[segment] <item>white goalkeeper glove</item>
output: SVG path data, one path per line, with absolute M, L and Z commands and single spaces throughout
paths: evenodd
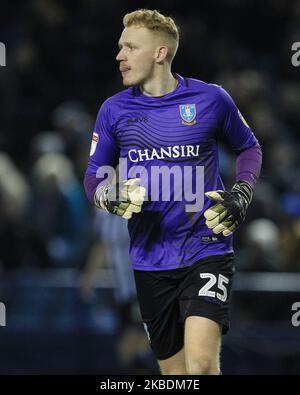
M 139 213 L 141 210 L 143 202 L 144 202 L 146 189 L 138 184 L 140 183 L 140 178 L 125 180 L 121 184 L 117 183 L 113 185 L 108 184 L 103 186 L 98 187 L 95 193 L 94 197 L 94 201 L 96 206 L 121 217 L 125 219 L 130 219 L 134 213 Z
M 216 234 L 222 233 L 225 237 L 231 235 L 241 224 L 245 220 L 246 211 L 252 199 L 253 193 L 253 189 L 247 182 L 239 181 L 233 187 L 230 192 L 220 190 L 207 192 L 205 194 L 208 198 L 217 203 L 209 208 L 204 213 L 206 220 L 206 225 Z

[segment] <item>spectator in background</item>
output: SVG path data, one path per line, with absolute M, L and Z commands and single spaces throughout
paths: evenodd
M 80 277 L 80 293 L 82 298 L 87 302 L 91 301 L 93 294 L 94 287 L 98 277 L 98 269 L 107 265 L 112 267 L 113 278 L 115 283 L 114 290 L 114 295 L 118 320 L 116 350 L 119 362 L 122 368 L 131 373 L 140 374 L 147 374 L 157 372 L 156 364 L 150 351 L 149 344 L 141 324 L 140 312 L 137 301 L 136 290 L 128 251 L 129 247 L 129 237 L 126 222 L 115 216 L 111 216 L 99 210 L 95 211 L 94 223 L 95 241 L 92 246 L 87 262 Z
M 88 207 L 81 188 L 74 174 L 72 162 L 63 154 L 55 153 L 49 153 L 40 157 L 33 166 L 33 198 L 31 204 L 31 219 L 35 228 L 44 239 L 46 244 L 48 253 L 52 260 L 54 266 L 63 267 L 77 267 L 81 265 L 86 253 L 89 241 L 89 234 Z
M 250 222 L 246 228 L 244 233 L 245 239 L 245 248 L 242 248 L 238 253 L 237 266 L 239 270 L 244 271 L 284 271 L 285 267 L 285 261 L 280 249 L 280 231 L 277 225 L 271 220 L 264 218 L 260 218 Z
M 90 142 L 87 131 L 93 130 L 93 120 L 86 107 L 81 101 L 65 101 L 60 104 L 53 112 L 51 116 L 54 127 L 64 144 L 64 152 L 73 162 L 75 174 L 78 178 L 82 179 L 85 171 L 85 164 L 84 159 L 88 153 L 90 148 Z
M 44 243 L 40 236 L 30 222 L 26 221 L 28 206 L 31 195 L 31 189 L 23 174 L 19 171 L 9 156 L 4 153 L 0 153 L 0 247 L 0 276 L 2 271 L 7 272 L 18 268 L 47 266 L 49 260 Z

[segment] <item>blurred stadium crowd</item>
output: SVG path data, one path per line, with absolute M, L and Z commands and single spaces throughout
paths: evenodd
M 0 23 L 0 39 L 7 47 L 7 67 L 0 67 L 0 276 L 4 278 L 12 271 L 24 269 L 77 268 L 84 274 L 99 238 L 95 212 L 84 195 L 82 183 L 90 147 L 91 134 L 98 109 L 106 98 L 123 88 L 115 59 L 118 39 L 122 29 L 122 17 L 126 12 L 143 7 L 155 8 L 174 17 L 181 28 L 181 44 L 172 69 L 182 75 L 220 84 L 230 93 L 258 138 L 264 154 L 262 173 L 245 223 L 236 236 L 237 270 L 244 271 L 300 272 L 300 133 L 300 69 L 291 64 L 291 44 L 300 40 L 300 0 L 253 1 L 225 0 L 199 2 L 197 10 L 181 1 L 154 1 L 148 2 L 114 0 L 110 3 L 94 0 L 31 0 L 27 2 L 8 2 L 1 6 Z M 234 158 L 224 145 L 220 145 L 220 167 L 225 184 L 229 187 L 234 180 L 235 168 Z M 83 282 L 83 293 L 88 282 L 86 277 Z
M 7 66 L 0 69 L 0 88 L 2 103 L 0 108 L 1 128 L 0 141 L 1 267 L 3 271 L 26 265 L 39 266 L 82 266 L 92 241 L 91 210 L 83 194 L 82 181 L 88 156 L 91 134 L 98 109 L 105 98 L 122 88 L 115 58 L 123 13 L 139 5 L 117 0 L 113 7 L 97 0 L 71 1 L 33 0 L 19 4 L 17 12 L 13 3 L 6 5 L 1 13 L 1 39 L 7 46 Z M 262 173 L 248 217 L 238 236 L 236 245 L 243 254 L 239 269 L 300 271 L 300 159 L 299 155 L 300 97 L 299 70 L 291 65 L 291 43 L 300 39 L 300 1 L 255 2 L 222 0 L 214 11 L 208 2 L 204 2 L 197 13 L 185 9 L 182 2 L 161 2 L 160 9 L 171 13 L 178 21 L 182 31 L 181 44 L 173 69 L 183 75 L 221 84 L 230 92 L 259 139 L 264 155 Z M 221 153 L 221 170 L 228 187 L 234 175 L 234 161 L 225 146 Z

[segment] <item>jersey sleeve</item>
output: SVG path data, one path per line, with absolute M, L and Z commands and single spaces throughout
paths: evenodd
M 115 135 L 114 134 L 114 119 L 107 102 L 104 102 L 99 111 L 97 117 L 91 143 L 90 156 L 87 169 L 87 174 L 89 175 L 98 173 L 97 172 L 100 166 L 109 166 L 116 167 L 118 161 L 119 155 L 119 151 Z
M 258 144 L 258 141 L 251 129 L 237 107 L 229 94 L 221 87 L 219 87 L 218 92 L 216 110 L 217 116 L 219 123 L 218 138 L 223 139 L 227 145 L 237 154 Z
M 115 169 L 119 160 L 119 150 L 116 138 L 114 132 L 115 122 L 110 106 L 106 100 L 101 107 L 98 113 L 92 138 L 90 151 L 90 155 L 84 181 L 84 185 L 87 196 L 91 203 L 94 199 L 94 195 L 98 185 L 103 181 L 110 177 L 112 173 L 112 169 Z M 110 173 L 106 173 L 106 169 L 110 168 Z

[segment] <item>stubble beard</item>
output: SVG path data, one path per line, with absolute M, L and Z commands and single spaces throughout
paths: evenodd
M 138 78 L 134 80 L 134 78 L 130 79 L 130 77 L 127 81 L 126 77 L 127 76 L 123 77 L 123 84 L 125 87 L 140 86 L 138 85 L 142 84 L 143 79 L 142 78 L 138 79 Z M 131 73 L 131 70 L 130 71 Z
M 145 84 L 149 78 L 152 73 L 151 74 L 151 70 L 147 70 L 149 71 L 145 73 L 141 73 L 144 74 L 140 76 L 135 78 L 134 77 L 128 79 L 128 82 L 126 82 L 126 77 L 127 76 L 123 77 L 123 85 L 126 87 L 137 86 L 141 86 Z M 132 73 L 132 69 L 128 72 L 131 73 Z

